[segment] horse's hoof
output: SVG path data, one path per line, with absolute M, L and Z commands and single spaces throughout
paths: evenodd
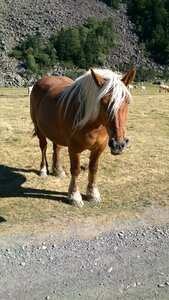
M 84 202 L 81 200 L 82 201 L 73 200 L 69 200 L 70 205 L 74 207 L 81 208 L 84 206 Z
M 39 176 L 42 178 L 47 177 L 47 175 L 46 171 L 42 171 L 44 170 L 40 171 Z
M 63 179 L 67 178 L 67 176 L 64 171 L 55 171 L 57 170 L 53 171 L 53 176 L 57 177 L 58 178 Z
M 84 204 L 84 201 L 83 203 L 82 198 L 79 192 L 80 191 L 75 191 L 77 192 L 68 193 L 68 197 L 70 205 L 74 206 L 75 207 L 82 208 Z
M 100 196 L 98 197 L 94 197 L 91 195 L 87 195 L 87 201 L 88 201 L 92 204 L 97 204 L 101 202 L 102 200 Z
M 87 196 L 87 199 L 90 203 L 95 204 L 100 203 L 102 200 L 99 192 L 97 187 L 91 187 L 93 188 L 87 187 L 87 194 L 86 192 Z

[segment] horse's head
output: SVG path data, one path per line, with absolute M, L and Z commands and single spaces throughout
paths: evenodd
M 116 110 L 116 96 L 118 97 L 117 90 L 115 94 L 114 91 L 115 87 L 112 86 L 106 94 L 102 97 L 101 102 L 101 112 L 105 126 L 106 126 L 109 137 L 109 140 L 108 144 L 111 150 L 111 153 L 115 155 L 121 154 L 128 144 L 130 140 L 126 136 L 126 123 L 128 110 L 128 106 L 130 99 L 130 95 L 128 91 L 125 87 L 121 89 L 122 96 L 122 100 L 118 101 L 118 107 Z M 126 74 L 121 80 L 123 82 L 120 84 L 127 86 L 132 82 L 135 76 L 136 71 L 134 65 Z M 106 80 L 92 70 L 91 72 L 96 84 L 101 88 L 106 84 Z M 113 96 L 113 102 L 112 99 L 112 94 Z

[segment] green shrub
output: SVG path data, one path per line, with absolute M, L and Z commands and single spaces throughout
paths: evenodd
M 10 56 L 14 57 L 19 60 L 25 62 L 25 67 L 28 72 L 39 74 L 52 67 L 58 62 L 62 63 L 65 67 L 71 67 L 76 66 L 85 69 L 91 67 L 91 66 L 104 65 L 106 56 L 113 46 L 115 36 L 114 38 L 112 23 L 111 19 L 108 19 L 101 21 L 94 17 L 90 17 L 84 25 L 77 28 L 62 29 L 58 32 L 51 35 L 48 39 L 44 40 L 39 32 L 33 36 L 28 36 L 26 40 L 22 42 L 14 48 L 10 54 Z
M 144 43 L 144 51 L 149 52 L 154 60 L 159 63 L 164 65 L 169 64 L 169 0 L 126 0 L 128 7 L 128 12 L 136 26 L 136 29 L 140 39 L 140 43 Z

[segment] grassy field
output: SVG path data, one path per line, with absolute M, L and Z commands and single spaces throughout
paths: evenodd
M 38 175 L 40 160 L 40 152 L 37 138 L 31 139 L 33 127 L 29 116 L 29 99 L 26 88 L 0 88 L 0 95 L 0 209 L 0 234 L 13 233 L 26 233 L 50 231 L 58 230 L 71 224 L 75 223 L 81 226 L 90 220 L 104 224 L 122 216 L 129 217 L 133 214 L 144 211 L 150 206 L 167 206 L 169 201 L 169 93 L 159 93 L 157 86 L 147 85 L 146 90 L 142 92 L 140 86 L 132 92 L 134 100 L 130 106 L 127 127 L 130 143 L 126 151 L 123 155 L 115 157 L 111 155 L 108 147 L 101 158 L 98 174 L 98 185 L 103 200 L 101 204 L 93 206 L 85 201 L 85 205 L 81 210 L 71 207 L 67 202 L 66 196 L 70 178 L 69 171 L 69 161 L 66 147 L 62 152 L 63 167 L 68 175 L 67 179 L 61 180 L 51 176 L 41 179 Z M 79 180 L 79 186 L 82 194 L 85 194 L 87 179 L 87 171 L 82 171 Z M 81 164 L 88 162 L 89 153 L 85 151 L 82 155 Z M 52 146 L 49 141 L 48 148 L 48 160 L 51 164 Z

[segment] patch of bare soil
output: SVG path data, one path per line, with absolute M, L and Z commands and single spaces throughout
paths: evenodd
M 77 224 L 73 227 L 63 230 L 46 234 L 24 236 L 12 235 L 2 237 L 0 244 L 1 245 L 0 256 L 0 299 L 6 300 L 33 299 L 73 299 L 129 299 L 127 300 L 136 299 L 158 299 L 167 300 L 169 293 L 169 208 L 151 208 L 143 215 L 136 215 L 132 219 L 124 218 L 111 222 L 105 226 L 92 221 L 92 219 L 82 226 Z

